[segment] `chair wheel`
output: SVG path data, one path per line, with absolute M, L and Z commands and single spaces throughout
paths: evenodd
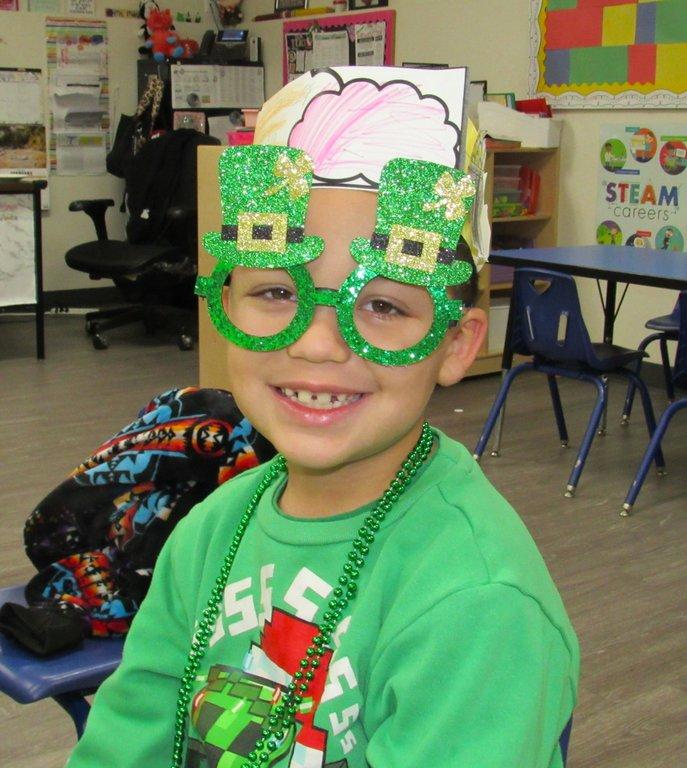
M 98 350 L 102 350 L 107 349 L 109 345 L 106 339 L 101 335 L 97 333 L 93 335 L 92 343 L 94 348 Z
M 190 335 L 186 334 L 181 334 L 178 338 L 177 344 L 180 350 L 185 351 L 191 351 L 194 347 L 194 343 L 193 339 Z

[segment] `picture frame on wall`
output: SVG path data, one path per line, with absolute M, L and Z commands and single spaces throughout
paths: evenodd
M 384 7 L 388 7 L 388 0 L 348 0 L 348 10 L 366 10 L 374 8 Z
M 276 13 L 287 10 L 303 9 L 308 7 L 308 0 L 275 0 L 274 7 L 275 14 Z

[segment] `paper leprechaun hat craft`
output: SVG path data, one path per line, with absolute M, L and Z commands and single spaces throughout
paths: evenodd
M 223 266 L 230 267 L 238 265 L 255 268 L 280 268 L 304 264 L 318 257 L 324 248 L 322 239 L 315 236 L 304 236 L 304 226 L 312 181 L 313 164 L 307 154 L 301 150 L 282 146 L 248 146 L 228 147 L 219 158 L 219 181 L 223 223 L 221 232 L 208 232 L 203 239 L 204 248 Z M 204 295 L 203 280 L 199 278 L 198 293 Z
M 350 251 L 356 261 L 381 276 L 401 282 L 437 288 L 466 283 L 474 269 L 470 263 L 460 259 L 457 247 L 463 226 L 474 201 L 475 191 L 473 180 L 461 171 L 431 162 L 398 158 L 387 163 L 381 173 L 375 230 L 371 239 L 357 238 L 352 241 Z

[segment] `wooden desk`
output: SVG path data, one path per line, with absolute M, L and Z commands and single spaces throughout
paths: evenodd
M 32 199 L 34 247 L 35 297 L 35 302 L 27 305 L 33 307 L 35 312 L 36 336 L 36 351 L 38 359 L 45 359 L 44 321 L 43 279 L 42 264 L 42 247 L 41 190 L 47 187 L 47 181 L 43 179 L 27 179 L 0 179 L 0 195 L 31 195 Z

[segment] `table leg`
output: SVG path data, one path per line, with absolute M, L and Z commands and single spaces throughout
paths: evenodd
M 614 325 L 616 308 L 616 295 L 617 285 L 616 281 L 608 280 L 606 290 L 606 297 L 604 313 L 604 326 L 603 337 L 604 343 L 612 344 L 613 340 Z
M 42 258 L 42 229 L 40 188 L 34 187 L 32 195 L 33 199 L 34 233 L 35 261 L 36 303 L 35 307 L 36 339 L 37 359 L 45 359 L 44 312 L 43 279 Z

